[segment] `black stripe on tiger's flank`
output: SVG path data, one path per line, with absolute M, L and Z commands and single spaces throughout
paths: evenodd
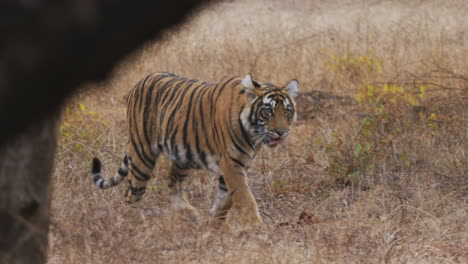
M 192 82 L 187 85 L 186 86 L 187 81 L 173 79 L 175 80 L 171 80 L 165 84 L 163 88 L 168 90 L 168 91 L 161 100 L 162 104 L 165 105 L 169 104 L 174 106 L 176 102 L 179 107 L 182 96 L 181 98 L 180 95 L 185 91 L 192 86 L 194 82 Z M 164 113 L 163 116 L 165 116 Z
M 179 130 L 177 126 L 172 133 L 164 136 L 164 143 L 168 152 L 175 152 L 176 146 L 177 148 L 176 138 L 178 134 Z M 167 144 L 168 146 L 168 141 L 172 149 L 169 150 Z M 167 131 L 168 134 L 171 131 Z M 179 158 L 176 155 L 177 159 Z
M 206 153 L 204 151 L 200 151 L 199 153 L 200 159 L 206 169 L 209 169 L 209 165 L 207 160 Z
M 195 100 L 195 104 L 193 104 L 193 108 L 194 109 L 188 110 L 192 112 L 192 124 L 193 134 L 192 134 L 195 138 L 195 154 L 198 154 L 198 158 L 200 162 L 201 160 L 202 165 L 206 167 L 206 160 L 203 160 L 201 156 L 200 155 L 202 151 L 201 149 L 200 142 L 200 137 L 201 137 L 199 129 L 199 123 L 202 122 L 203 116 L 200 115 L 201 113 L 198 112 L 199 108 L 198 108 L 196 103 L 201 104 L 200 100 L 202 93 L 205 90 L 199 90 L 204 88 L 206 87 L 202 86 L 196 90 L 196 95 L 194 99 Z M 203 134 L 205 131 L 202 130 L 201 133 Z M 199 118 L 197 118 L 197 114 L 199 114 Z
M 205 114 L 203 109 L 204 103 L 203 105 L 203 100 L 205 97 L 206 92 L 210 89 L 207 89 L 209 88 L 205 89 L 201 92 L 199 104 L 199 112 L 201 124 L 202 134 L 203 135 L 205 139 L 205 143 L 208 148 L 209 152 L 211 153 L 215 152 L 213 150 L 212 144 L 211 146 L 210 141 L 207 137 L 208 137 L 208 133 L 206 133 L 206 119 Z M 205 162 L 206 164 L 206 159 Z
M 188 135 L 188 125 L 190 121 L 190 117 L 193 100 L 195 95 L 196 88 L 200 87 L 198 86 L 194 88 L 195 90 L 192 90 L 190 95 L 189 98 L 187 109 L 187 113 L 185 119 L 183 127 L 182 134 L 183 140 L 182 138 L 183 145 L 187 153 L 187 160 L 190 164 L 190 162 L 194 162 L 192 151 L 190 144 L 187 139 Z M 196 130 L 192 132 L 196 133 Z M 195 137 L 197 136 L 196 134 Z
M 235 163 L 241 167 L 245 167 L 245 164 L 238 160 L 238 159 L 231 157 L 230 158 L 231 160 L 235 162 Z
M 229 136 L 231 139 L 231 141 L 236 149 L 241 153 L 249 157 L 250 158 L 252 157 L 238 144 L 237 143 L 236 136 L 232 134 L 232 130 L 231 129 L 227 129 L 229 134 Z
M 150 123 L 149 125 L 150 129 L 155 129 L 155 123 L 157 123 L 159 111 L 160 103 L 160 98 L 165 91 L 166 90 L 162 89 L 160 85 L 158 85 L 154 98 L 151 98 L 152 102 L 149 102 L 153 107 L 151 112 L 155 115 L 151 117 L 149 121 Z M 164 78 L 168 78 L 170 76 L 165 75 L 161 75 L 161 78 L 157 80 L 159 81 L 157 82 L 162 82 Z M 159 142 L 160 140 L 159 136 L 161 135 L 157 134 L 158 138 L 152 138 L 155 142 Z M 164 83 L 161 85 L 164 86 Z M 154 133 L 153 132 L 153 137 L 154 137 Z
M 148 129 L 148 122 L 150 122 L 148 116 L 151 109 L 152 104 L 151 103 L 154 89 L 156 85 L 160 82 L 162 78 L 157 78 L 154 80 L 152 80 L 146 94 L 146 99 L 144 103 L 143 120 L 143 131 L 145 142 L 147 145 L 151 145 L 151 142 L 149 134 L 148 134 L 150 129 Z
M 164 136 L 163 140 L 165 143 L 168 139 L 171 140 L 171 145 L 172 143 L 172 137 L 176 132 L 179 128 L 174 129 L 174 124 L 177 122 L 174 122 L 174 118 L 176 114 L 179 110 L 182 104 L 183 98 L 179 98 L 177 105 L 174 106 L 171 113 L 169 114 L 168 118 L 166 118 L 167 125 L 166 132 Z M 188 86 L 187 84 L 186 89 L 189 89 L 195 82 L 194 80 L 190 80 Z
M 132 172 L 133 176 L 139 180 L 140 181 L 148 181 L 150 178 L 150 176 L 144 173 L 135 166 L 132 166 L 130 171 Z M 135 173 L 136 172 L 138 173 Z
M 156 134 L 160 137 L 162 136 L 163 126 L 163 122 L 165 118 L 167 109 L 169 109 L 171 105 L 172 101 L 167 99 L 169 95 L 171 99 L 175 94 L 179 92 L 180 83 L 173 86 L 173 82 L 174 84 L 178 80 L 173 78 L 168 81 L 158 89 L 164 91 L 159 101 L 154 101 L 153 103 L 157 105 L 161 108 L 160 112 L 158 112 L 159 118 L 158 127 L 158 131 Z M 171 88 L 173 89 L 168 89 Z
M 155 162 L 147 157 L 145 153 L 141 153 L 139 149 L 143 148 L 140 141 L 140 146 L 138 146 L 142 148 L 138 148 L 137 143 L 136 145 L 135 139 L 131 136 L 130 135 L 131 139 L 132 140 L 130 140 L 134 149 L 134 150 L 138 157 L 147 168 L 153 168 Z
M 175 114 L 179 111 L 180 104 L 180 100 L 178 103 L 177 101 L 177 106 L 175 106 L 169 114 L 167 120 L 168 126 L 167 131 L 172 131 L 172 127 L 174 126 L 174 118 Z M 192 82 L 188 84 L 187 87 L 191 87 L 192 86 L 194 82 Z M 171 99 L 172 101 L 172 97 L 175 95 L 176 91 L 174 91 L 175 92 L 171 95 Z
M 193 83 L 189 85 L 182 87 L 185 83 L 184 81 L 180 81 L 174 88 L 175 91 L 173 92 L 167 102 L 164 99 L 160 118 L 159 129 L 159 134 L 162 134 L 162 128 L 163 120 L 165 119 L 166 115 L 166 110 L 171 106 L 174 112 L 171 113 L 175 114 L 175 110 L 176 112 L 180 107 L 186 95 Z
M 172 103 L 173 100 L 176 95 L 176 93 L 179 93 L 183 91 L 179 88 L 184 84 L 184 81 L 179 80 L 175 79 L 171 79 L 163 85 L 160 89 L 168 90 L 168 92 L 161 98 L 161 102 L 164 103 L 168 103 L 166 102 Z M 174 87 L 173 84 L 176 83 L 176 84 Z
M 142 103 L 146 93 L 146 84 L 152 77 L 153 76 L 149 75 L 145 77 L 144 81 L 140 87 L 138 95 L 138 98 L 136 98 L 138 111 L 139 113 L 142 109 Z M 151 81 L 150 82 L 151 84 Z
M 149 168 L 153 168 L 154 166 L 154 161 L 149 157 L 145 151 L 145 147 L 142 142 L 140 138 L 140 132 L 138 128 L 139 127 L 136 123 L 136 121 L 140 119 L 137 118 L 137 112 L 138 114 L 141 107 L 141 103 L 143 95 L 139 93 L 141 89 L 138 89 L 138 91 L 137 98 L 134 98 L 133 103 L 133 119 L 130 119 L 130 121 L 133 121 L 133 126 L 135 130 L 130 136 L 131 138 L 131 142 L 137 155 L 143 163 L 143 164 Z M 148 79 L 148 75 L 144 82 Z M 138 148 L 137 146 L 137 141 L 139 144 Z M 138 105 L 135 103 L 138 102 Z M 140 92 L 144 92 L 143 90 Z M 136 140 L 135 142 L 135 138 L 136 136 Z
M 145 108 L 149 107 L 147 103 L 148 97 L 149 92 L 153 90 L 152 89 L 153 82 L 152 81 L 153 77 L 151 74 L 149 77 L 149 82 L 150 88 L 146 90 L 146 79 L 144 85 L 141 90 L 141 94 L 138 98 L 138 106 L 135 105 L 134 109 L 135 111 L 133 116 L 134 116 L 135 123 L 137 119 L 136 116 L 137 115 L 142 118 L 141 123 L 142 121 L 142 125 L 141 129 L 137 123 L 135 127 L 136 136 L 141 148 L 142 153 L 145 159 L 151 161 L 151 158 L 149 158 L 145 150 L 145 146 L 150 146 L 151 144 L 149 137 L 147 134 L 147 119 L 145 116 L 147 109 Z M 142 140 L 146 140 L 145 144 Z
M 190 147 L 191 145 L 187 142 L 188 143 L 184 143 L 184 147 L 186 152 L 186 163 L 189 168 L 192 164 L 196 163 L 194 161 L 194 156 L 191 147 Z

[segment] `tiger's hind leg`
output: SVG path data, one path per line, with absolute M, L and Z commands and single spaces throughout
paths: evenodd
M 221 220 L 225 220 L 228 212 L 232 206 L 232 200 L 227 187 L 223 176 L 219 176 L 218 188 L 215 202 L 210 210 L 210 214 L 214 217 Z
M 189 211 L 197 215 L 197 209 L 190 204 L 188 200 L 187 195 L 183 187 L 183 184 L 188 175 L 189 171 L 188 169 L 183 168 L 183 166 L 179 166 L 177 163 L 173 162 L 171 165 L 169 176 L 169 188 L 171 189 L 170 194 L 171 205 L 173 209 L 184 211 Z
M 145 152 L 143 148 L 143 150 L 136 150 L 130 143 L 129 160 L 130 165 L 129 168 L 129 185 L 126 196 L 127 203 L 133 203 L 139 201 L 142 197 L 146 191 L 147 184 L 151 177 L 152 172 L 153 172 L 158 155 L 156 154 Z

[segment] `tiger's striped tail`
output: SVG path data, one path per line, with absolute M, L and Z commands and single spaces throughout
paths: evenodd
M 99 188 L 104 189 L 112 187 L 119 184 L 124 179 L 128 176 L 129 168 L 128 166 L 129 158 L 127 153 L 124 157 L 120 167 L 116 174 L 111 178 L 108 180 L 104 179 L 101 174 L 101 163 L 99 159 L 95 157 L 92 162 L 92 167 L 91 172 L 93 179 L 94 182 Z

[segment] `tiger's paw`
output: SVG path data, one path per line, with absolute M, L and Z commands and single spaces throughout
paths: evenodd
M 261 221 L 260 222 L 256 221 L 257 222 L 250 222 L 241 224 L 242 228 L 240 229 L 247 230 L 265 230 L 267 229 L 267 225 Z
M 172 195 L 170 198 L 171 202 L 171 206 L 173 210 L 178 212 L 192 221 L 197 221 L 200 217 L 199 211 L 184 199 L 177 195 Z
M 257 211 L 251 212 L 253 210 L 245 211 L 241 210 L 240 212 L 240 216 L 239 221 L 242 227 L 247 228 L 265 228 L 266 226 Z

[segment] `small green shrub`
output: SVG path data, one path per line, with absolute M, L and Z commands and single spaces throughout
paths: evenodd
M 426 93 L 426 87 L 422 85 L 415 91 L 401 85 L 391 84 L 376 85 L 366 82 L 376 77 L 383 67 L 380 60 L 370 55 L 355 56 L 348 53 L 341 57 L 331 56 L 332 60 L 326 66 L 347 78 L 352 82 L 361 83 L 355 96 L 357 107 L 358 125 L 351 135 L 332 134 L 332 141 L 324 146 L 330 163 L 325 170 L 339 183 L 363 186 L 371 180 L 367 175 L 374 175 L 379 166 L 384 163 L 392 167 L 411 166 L 411 150 L 406 148 L 395 150 L 394 145 L 406 132 L 422 128 L 431 130 L 434 135 L 438 117 L 435 113 L 425 114 L 423 103 Z M 320 140 L 320 144 L 323 145 L 324 140 Z M 360 78 L 359 82 L 353 78 Z
M 288 192 L 289 186 L 288 180 L 280 178 L 277 178 L 273 180 L 270 185 L 271 190 L 275 196 L 278 196 L 283 195 Z
M 59 154 L 65 155 L 73 153 L 77 154 L 85 152 L 89 150 L 99 150 L 106 140 L 105 136 L 109 128 L 109 124 L 101 118 L 101 114 L 87 109 L 84 104 L 76 102 L 70 102 L 65 108 L 63 115 L 62 122 L 59 128 L 60 135 Z

